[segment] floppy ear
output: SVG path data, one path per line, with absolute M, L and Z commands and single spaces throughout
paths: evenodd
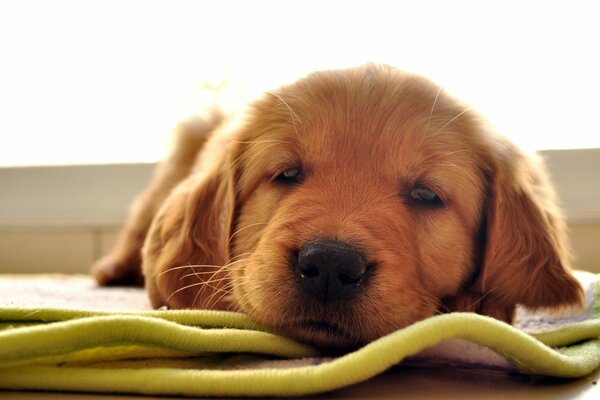
M 542 164 L 531 158 L 525 156 L 509 144 L 503 144 L 491 158 L 492 162 L 488 173 L 488 199 L 485 212 L 483 231 L 485 235 L 482 257 L 483 265 L 471 289 L 470 301 L 477 312 L 508 322 L 512 322 L 516 303 L 532 308 L 554 308 L 570 305 L 581 305 L 583 301 L 583 292 L 577 280 L 573 277 L 569 265 L 569 252 L 566 234 L 566 227 Z
M 180 184 L 164 203 L 153 223 L 143 250 L 143 268 L 151 300 L 154 307 L 165 305 L 175 308 L 200 308 L 221 309 L 226 308 L 228 304 L 225 297 L 227 274 L 223 267 L 229 259 L 229 248 L 228 244 L 234 212 L 234 200 L 233 177 L 226 159 L 217 164 L 212 165 L 209 170 L 197 173 Z

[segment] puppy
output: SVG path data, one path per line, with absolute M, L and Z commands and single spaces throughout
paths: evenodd
M 178 130 L 178 141 L 172 153 L 158 168 L 153 182 L 138 200 L 114 250 L 92 268 L 99 283 L 145 282 L 153 307 L 225 309 L 241 311 L 281 333 L 329 349 L 343 349 L 361 345 L 426 317 L 452 311 L 473 311 L 511 323 L 517 303 L 534 308 L 553 308 L 582 303 L 582 289 L 570 271 L 565 225 L 543 167 L 487 128 L 478 115 L 428 80 L 387 66 L 369 65 L 344 70 L 317 72 L 256 100 L 241 122 L 215 115 L 182 123 Z

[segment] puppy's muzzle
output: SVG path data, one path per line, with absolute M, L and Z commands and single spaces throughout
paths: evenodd
M 294 272 L 300 288 L 307 294 L 324 303 L 335 300 L 348 299 L 356 295 L 364 281 L 368 267 L 367 259 L 361 251 L 350 245 L 340 241 L 325 239 L 312 241 L 302 246 L 292 261 Z

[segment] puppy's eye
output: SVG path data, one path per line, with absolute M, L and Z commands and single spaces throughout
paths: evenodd
M 302 177 L 302 173 L 301 169 L 297 167 L 293 167 L 286 170 L 279 174 L 275 179 L 276 182 L 281 183 L 291 184 L 300 182 Z
M 431 190 L 425 187 L 421 186 L 417 186 L 410 191 L 409 195 L 411 203 L 420 205 L 433 206 L 440 206 L 444 204 L 437 194 Z

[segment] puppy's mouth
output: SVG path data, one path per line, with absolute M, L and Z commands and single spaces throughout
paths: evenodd
M 352 350 L 358 347 L 362 342 L 344 328 L 331 322 L 323 320 L 302 320 L 291 324 L 284 328 L 286 334 L 302 341 L 310 343 L 318 347 L 327 352 L 338 353 Z
M 343 329 L 333 324 L 326 321 L 312 320 L 307 320 L 299 323 L 297 326 L 302 329 L 315 332 L 322 333 L 333 336 L 341 335 L 348 336 Z

